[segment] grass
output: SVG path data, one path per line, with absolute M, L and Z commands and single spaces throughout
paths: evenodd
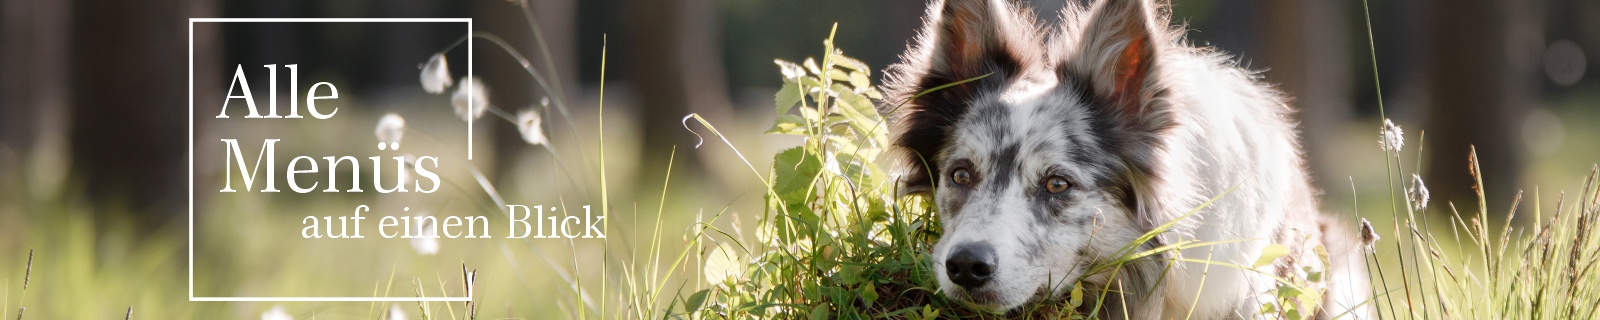
M 1400 270 L 1398 278 L 1383 272 L 1383 263 L 1371 263 L 1379 272 L 1374 281 L 1376 310 L 1381 318 L 1471 318 L 1522 319 L 1587 317 L 1600 308 L 1600 280 L 1593 275 L 1590 267 L 1597 261 L 1594 222 L 1600 212 L 1600 189 L 1595 186 L 1600 170 L 1599 166 L 1589 172 L 1580 192 L 1573 199 L 1561 194 L 1555 201 L 1554 211 L 1547 211 L 1542 205 L 1545 200 L 1536 192 L 1531 200 L 1532 209 L 1523 208 L 1524 200 L 1520 192 L 1512 201 L 1511 211 L 1502 218 L 1487 211 L 1480 177 L 1475 184 L 1478 195 L 1477 208 L 1463 213 L 1455 204 L 1448 204 L 1446 228 L 1436 232 L 1426 218 L 1439 213 L 1421 212 L 1428 207 L 1414 197 L 1401 198 L 1394 203 L 1406 207 L 1404 217 L 1397 207 L 1391 225 L 1393 240 L 1376 243 L 1378 250 L 1368 251 L 1368 261 L 1389 260 L 1391 268 Z M 1534 215 L 1531 228 L 1519 228 L 1508 222 L 1519 213 Z M 1469 161 L 1475 177 L 1479 177 L 1475 152 Z M 1506 221 L 1496 228 L 1489 221 Z M 1399 162 L 1398 154 L 1391 153 L 1390 159 Z
M 26 310 L 25 301 L 27 290 L 32 274 L 32 270 L 34 250 L 30 248 L 28 256 L 28 261 L 26 265 L 21 293 L 19 296 L 19 305 L 16 319 L 21 320 L 25 314 Z

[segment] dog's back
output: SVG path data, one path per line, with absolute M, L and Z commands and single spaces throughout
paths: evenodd
M 1190 310 L 1196 318 L 1236 318 L 1258 313 L 1262 304 L 1274 298 L 1266 293 L 1286 280 L 1313 290 L 1326 288 L 1322 316 L 1346 315 L 1365 318 L 1367 309 L 1355 307 L 1370 297 L 1367 276 L 1354 233 L 1344 226 L 1356 223 L 1351 219 L 1335 219 L 1318 212 L 1317 190 L 1310 183 L 1286 98 L 1266 85 L 1258 76 L 1237 66 L 1231 58 L 1209 48 L 1190 47 L 1177 35 L 1169 32 L 1168 47 L 1160 51 L 1163 70 L 1153 76 L 1161 77 L 1173 124 L 1162 137 L 1165 148 L 1153 185 L 1149 202 L 1160 206 L 1149 212 L 1153 221 L 1172 221 L 1216 196 L 1216 201 L 1174 228 L 1169 237 L 1228 243 L 1181 250 L 1182 258 L 1220 262 L 1249 268 L 1272 243 L 1288 248 L 1288 255 L 1255 271 L 1197 263 L 1178 263 L 1167 289 L 1168 310 Z M 1150 8 L 1157 30 L 1167 30 L 1164 4 Z

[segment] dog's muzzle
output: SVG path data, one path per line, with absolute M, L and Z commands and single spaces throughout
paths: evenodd
M 992 246 L 985 242 L 959 244 L 951 256 L 946 260 L 945 264 L 947 275 L 952 282 L 968 290 L 973 290 L 982 287 L 991 280 L 998 266 L 995 252 Z

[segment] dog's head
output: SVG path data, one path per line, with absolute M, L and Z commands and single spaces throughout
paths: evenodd
M 933 194 L 945 231 L 932 253 L 941 292 L 995 311 L 1011 310 L 1040 296 L 1054 295 L 1071 286 L 1094 260 L 1105 258 L 1151 227 L 1141 216 L 1140 188 L 1147 182 L 1160 150 L 1160 134 L 1174 122 L 1160 78 L 1160 53 L 1170 37 L 1153 6 L 1144 1 L 1106 0 L 1091 9 L 1066 8 L 1062 24 L 1047 44 L 1031 13 L 1004 0 L 936 0 L 925 18 L 925 27 L 898 65 L 891 67 L 888 89 L 893 136 L 902 170 L 898 179 L 903 193 Z M 976 78 L 980 79 L 938 89 L 942 86 Z

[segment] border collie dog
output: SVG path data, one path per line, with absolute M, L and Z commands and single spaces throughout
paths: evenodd
M 1295 283 L 1321 298 L 1321 306 L 1299 306 L 1322 317 L 1368 318 L 1370 286 L 1356 237 L 1345 224 L 1318 213 L 1317 190 L 1310 185 L 1285 98 L 1222 53 L 1189 45 L 1169 22 L 1170 6 L 1159 0 L 1103 0 L 1086 9 L 1071 4 L 1061 11 L 1062 24 L 1043 31 L 1030 11 L 1006 0 L 934 0 L 927 12 L 924 29 L 888 73 L 886 112 L 890 117 L 901 193 L 929 195 L 937 207 L 945 231 L 931 253 L 941 294 L 993 312 L 1021 311 L 1028 304 L 1062 296 L 1081 281 L 1087 290 L 1085 306 L 1103 305 L 1100 314 L 1112 318 L 1154 319 L 1167 318 L 1225 319 L 1277 317 L 1260 311 L 1280 283 Z M 1099 273 L 1090 267 L 1141 252 L 1186 243 L 1180 250 L 1162 250 Z M 1289 252 L 1270 264 L 1254 267 L 1270 244 L 1280 244 Z M 1138 242 L 1141 236 L 1170 223 L 1171 227 L 1148 241 Z

